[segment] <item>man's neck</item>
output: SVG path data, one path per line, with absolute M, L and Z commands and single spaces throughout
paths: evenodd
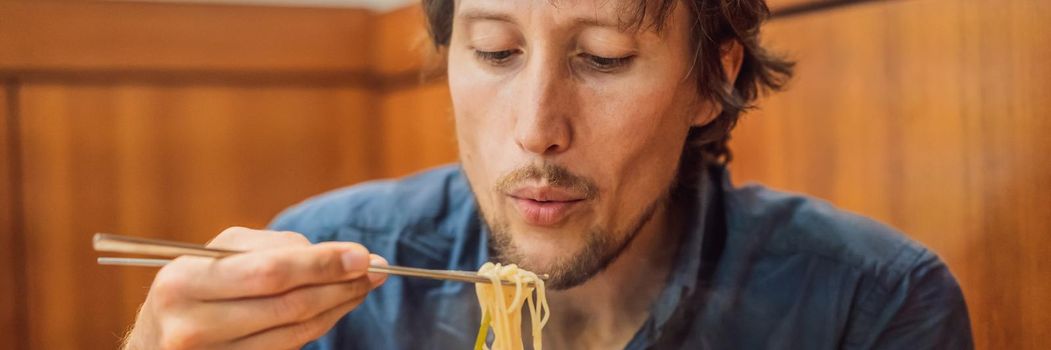
M 602 272 L 581 285 L 564 291 L 548 291 L 548 300 L 554 312 L 545 331 L 545 343 L 550 343 L 552 348 L 590 349 L 623 348 L 648 317 L 651 306 L 665 286 L 675 255 L 677 243 L 684 227 L 683 216 L 674 205 L 662 205 L 654 213 L 652 218 L 643 226 L 629 246 Z

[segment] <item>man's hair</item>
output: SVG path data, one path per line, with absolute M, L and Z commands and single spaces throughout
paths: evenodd
M 705 126 L 692 128 L 687 137 L 680 170 L 691 173 L 690 168 L 695 168 L 699 162 L 725 164 L 732 159 L 727 143 L 741 112 L 752 107 L 760 92 L 781 90 L 792 75 L 794 63 L 770 53 L 760 45 L 760 26 L 770 15 L 765 0 L 638 0 L 628 3 L 623 10 L 625 26 L 637 29 L 651 29 L 661 32 L 676 5 L 687 5 L 692 18 L 691 39 L 695 55 L 691 73 L 696 80 L 698 91 L 703 97 L 719 103 L 722 108 L 721 114 Z M 431 42 L 439 49 L 448 47 L 452 32 L 455 0 L 422 0 Z M 727 81 L 721 58 L 723 44 L 737 41 L 743 47 L 743 58 L 738 76 L 732 83 Z

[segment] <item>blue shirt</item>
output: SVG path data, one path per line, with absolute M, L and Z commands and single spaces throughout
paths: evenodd
M 676 248 L 670 246 L 667 253 L 677 255 L 667 283 L 652 306 L 649 317 L 625 348 L 641 349 L 973 349 L 968 314 L 960 288 L 946 266 L 935 254 L 894 230 L 869 219 L 835 209 L 824 201 L 772 191 L 759 186 L 732 187 L 725 169 L 714 166 L 702 175 L 697 185 L 679 189 L 676 203 L 692 214 Z M 271 228 L 302 233 L 312 241 L 355 241 L 398 265 L 438 269 L 475 270 L 489 258 L 487 227 L 481 222 L 476 203 L 459 166 L 445 166 L 402 179 L 366 183 L 315 197 L 286 211 L 275 220 Z M 472 284 L 391 276 L 384 286 L 372 292 L 360 307 L 343 317 L 333 329 L 306 349 L 472 349 L 481 317 Z

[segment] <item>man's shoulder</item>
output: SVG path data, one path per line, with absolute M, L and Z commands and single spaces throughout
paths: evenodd
M 969 322 L 960 288 L 946 266 L 935 254 L 895 229 L 868 218 L 839 209 L 822 200 L 806 196 L 775 191 L 756 185 L 734 188 L 723 182 L 727 235 L 715 280 L 706 322 L 698 323 L 700 339 L 713 341 L 725 348 L 769 347 L 770 340 L 789 348 L 845 347 L 850 348 L 967 348 L 970 343 Z
M 398 179 L 375 180 L 331 191 L 308 199 L 285 210 L 271 224 L 272 229 L 293 231 L 305 234 L 313 241 L 333 240 L 339 237 L 328 237 L 339 231 L 348 229 L 367 232 L 389 232 L 411 227 L 426 226 L 441 231 L 452 218 L 470 216 L 473 211 L 473 197 L 459 165 L 445 165 Z
M 850 268 L 880 280 L 884 284 L 893 284 L 918 266 L 927 263 L 940 263 L 936 255 L 898 230 L 866 217 L 837 208 L 823 200 L 807 196 L 777 191 L 758 185 L 748 185 L 727 192 L 728 224 L 744 244 L 759 248 L 765 257 L 776 258 L 806 256 L 828 263 Z

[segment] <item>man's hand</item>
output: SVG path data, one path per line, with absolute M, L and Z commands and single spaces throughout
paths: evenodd
M 236 227 L 225 230 L 210 243 L 210 247 L 249 251 L 245 253 L 219 259 L 184 256 L 174 260 L 158 273 L 126 343 L 125 349 L 192 349 L 211 348 L 236 349 L 297 349 L 321 336 L 343 316 L 358 306 L 369 292 L 384 282 L 385 274 L 367 274 L 368 264 L 387 264 L 383 258 L 371 254 L 361 244 L 345 242 L 329 242 L 312 245 L 301 235 L 289 232 L 262 231 Z

